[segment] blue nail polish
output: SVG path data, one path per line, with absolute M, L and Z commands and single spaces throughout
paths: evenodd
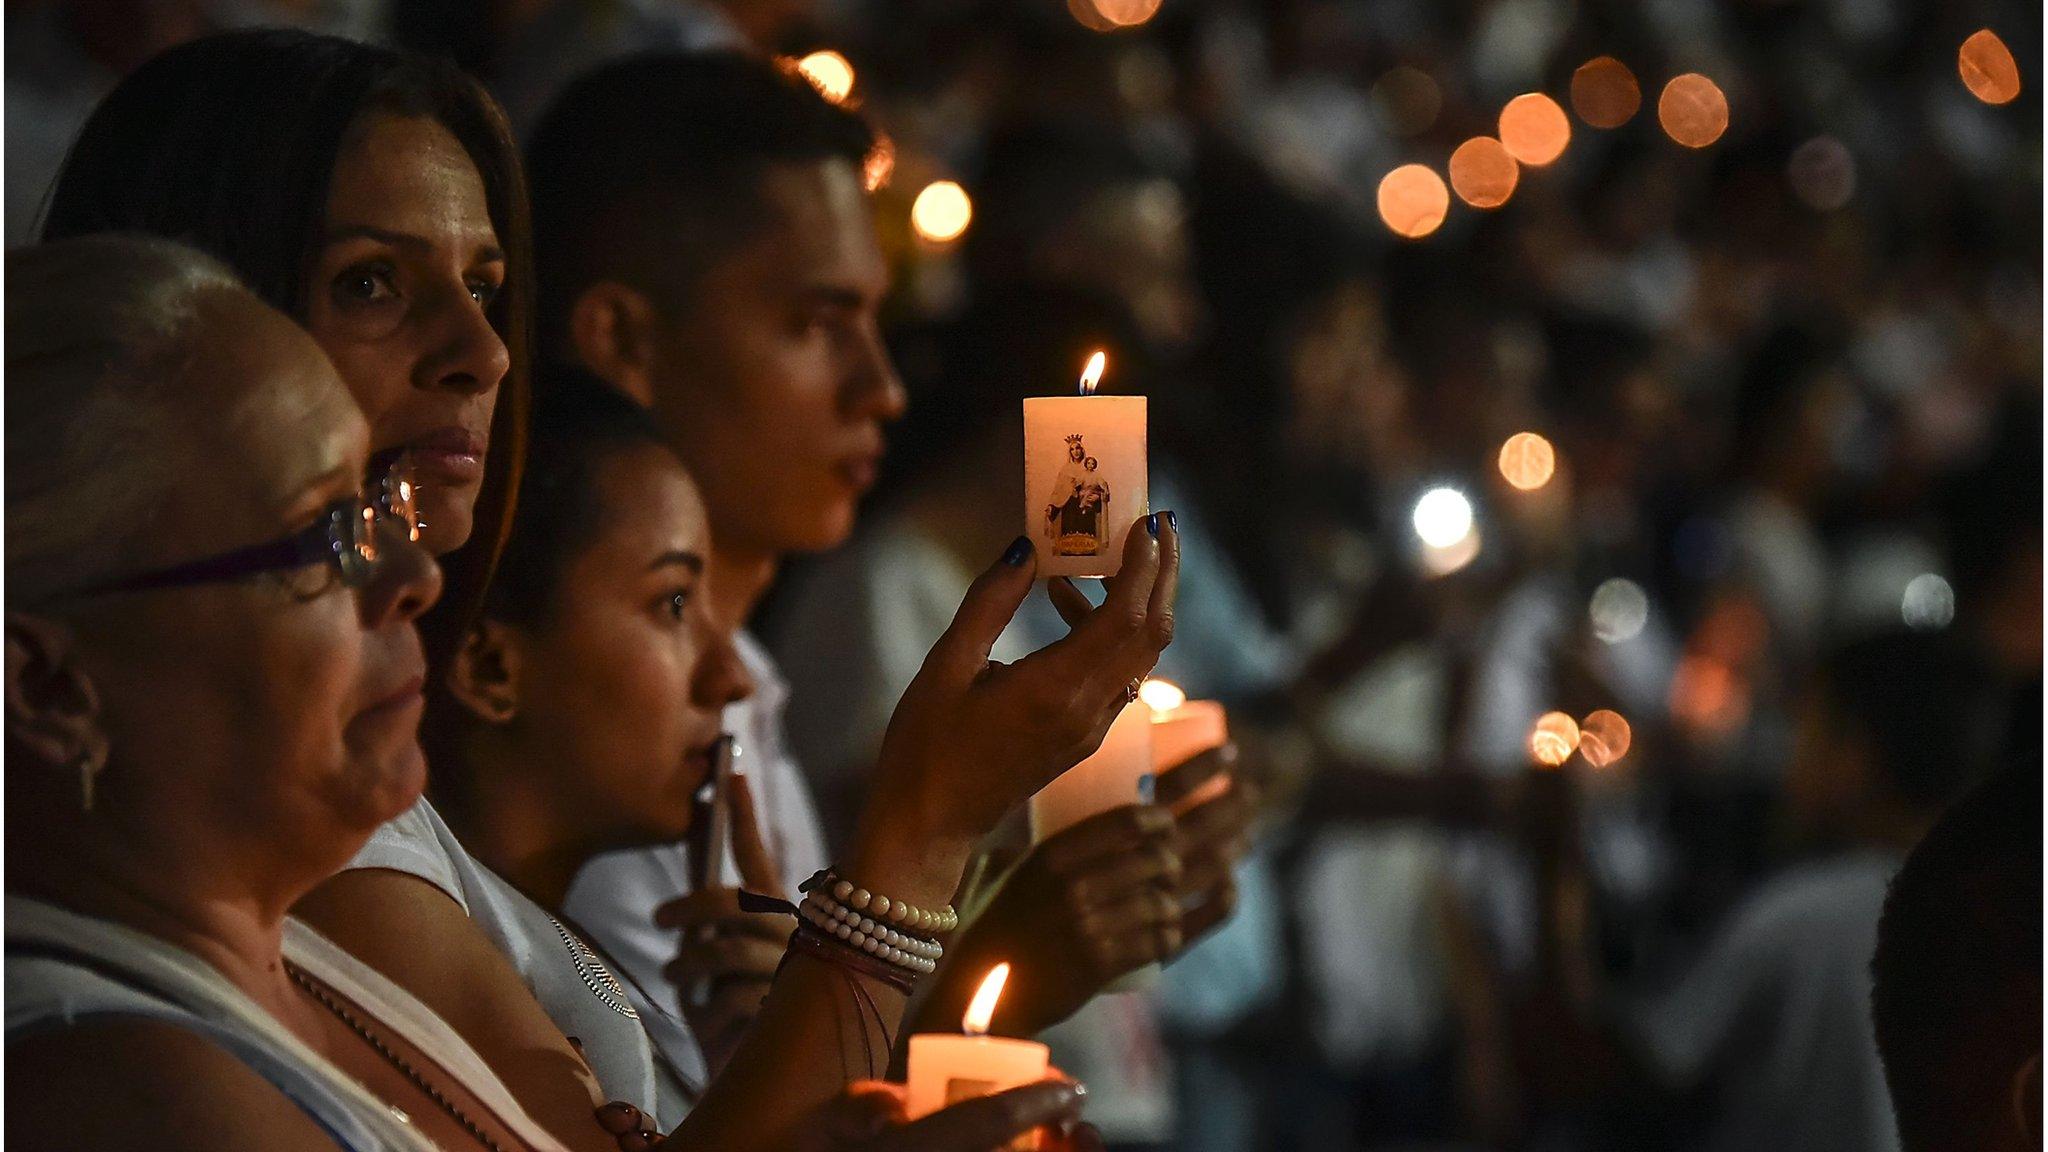
M 1023 566 L 1033 553 L 1033 545 L 1030 539 L 1024 536 L 1019 536 L 1008 548 L 1002 557 L 1002 563 L 1014 567 Z
M 1163 513 L 1166 519 L 1167 526 L 1177 531 L 1177 516 L 1174 511 L 1170 510 Z
M 1156 538 L 1159 534 L 1160 525 L 1159 514 L 1155 513 L 1146 518 L 1145 523 L 1146 528 L 1149 534 Z

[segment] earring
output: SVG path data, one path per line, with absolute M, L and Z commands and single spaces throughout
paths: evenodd
M 95 788 L 96 778 L 101 769 L 90 753 L 82 753 L 73 761 L 80 778 L 82 810 L 90 814 L 95 804 Z

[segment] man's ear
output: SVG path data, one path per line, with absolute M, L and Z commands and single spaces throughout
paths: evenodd
M 481 721 L 496 724 L 508 723 L 516 716 L 519 704 L 522 658 L 517 638 L 512 629 L 497 621 L 485 620 L 472 629 L 455 657 L 446 679 L 447 692 L 460 704 Z
M 570 310 L 568 334 L 577 360 L 584 368 L 644 406 L 654 403 L 653 374 L 660 314 L 654 303 L 643 291 L 609 279 L 586 287 Z
M 11 611 L 6 613 L 6 724 L 9 741 L 50 764 L 94 773 L 106 763 L 109 741 L 103 727 L 98 692 L 80 661 L 73 634 L 64 625 L 44 617 Z

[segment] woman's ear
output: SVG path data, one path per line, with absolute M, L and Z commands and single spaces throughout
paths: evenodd
M 653 372 L 659 311 L 646 293 L 615 281 L 600 281 L 586 288 L 570 309 L 568 334 L 577 360 L 584 368 L 645 407 L 654 404 Z
M 509 723 L 516 716 L 519 704 L 521 659 L 520 649 L 512 629 L 498 621 L 484 620 L 473 629 L 456 655 L 446 679 L 447 690 L 454 699 L 480 720 L 495 724 Z
M 109 742 L 101 722 L 99 693 L 80 661 L 72 633 L 64 625 L 43 617 L 10 611 L 6 613 L 6 726 L 9 742 L 53 764 L 93 774 L 105 765 Z

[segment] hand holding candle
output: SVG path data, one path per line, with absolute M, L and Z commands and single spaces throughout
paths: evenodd
M 1025 398 L 1025 534 L 1037 547 L 1039 576 L 1108 577 L 1118 572 L 1125 537 L 1135 520 L 1149 510 L 1149 474 L 1147 460 L 1147 400 L 1141 396 L 1099 396 L 1094 394 L 1105 368 L 1106 356 L 1100 350 L 1091 356 L 1081 376 L 1079 396 Z
M 907 1083 L 907 1114 L 913 1121 L 959 1101 L 980 1097 L 1044 1078 L 1049 1066 L 1049 1047 L 1037 1042 L 989 1036 L 987 1030 L 1011 967 L 1006 962 L 993 968 L 970 1003 L 962 1022 L 963 1035 L 919 1034 L 909 1040 Z M 1036 1147 L 1034 1137 L 1020 1137 L 1013 1147 Z
M 1167 680 L 1149 679 L 1140 688 L 1140 700 L 1151 710 L 1154 773 L 1162 776 L 1203 753 L 1221 747 L 1229 740 L 1224 706 L 1215 701 L 1190 701 L 1180 688 Z M 1225 793 L 1230 787 L 1231 775 L 1218 772 L 1173 805 L 1176 813 L 1183 813 Z

